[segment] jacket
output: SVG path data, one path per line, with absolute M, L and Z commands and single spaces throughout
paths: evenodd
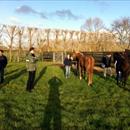
M 2 55 L 1 57 L 0 55 L 0 70 L 1 70 L 5 68 L 7 64 L 7 60 L 6 56 Z
M 111 67 L 111 57 L 105 56 L 103 56 L 102 61 L 102 62 L 105 66 L 106 67 Z
M 65 58 L 64 63 L 65 66 L 71 66 L 71 59 Z
M 30 53 L 29 53 L 26 59 L 26 63 L 27 71 L 36 71 L 36 65 L 37 59 L 35 55 Z

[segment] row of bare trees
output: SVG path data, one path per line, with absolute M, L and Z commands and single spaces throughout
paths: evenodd
M 106 28 L 103 23 L 103 21 L 99 18 L 90 18 L 86 20 L 86 21 L 82 26 L 80 31 L 51 29 L 45 29 L 30 27 L 23 27 L 4 25 L 0 25 L 0 41 L 1 45 L 6 46 L 9 50 L 9 60 L 12 61 L 12 50 L 17 49 L 18 53 L 17 61 L 21 60 L 20 59 L 21 51 L 26 48 L 30 48 L 32 46 L 36 46 L 40 53 L 44 51 L 62 51 L 67 52 L 65 51 L 81 50 L 86 51 L 91 47 L 88 45 L 91 45 L 92 51 L 103 51 L 105 47 L 109 47 L 115 43 L 121 44 L 125 44 L 129 45 L 126 47 L 130 47 L 130 18 L 121 18 L 117 20 L 113 21 L 113 22 L 110 29 Z M 96 46 L 96 49 L 94 50 L 94 46 Z

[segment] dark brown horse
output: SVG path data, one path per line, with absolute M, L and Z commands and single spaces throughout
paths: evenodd
M 114 55 L 114 60 L 116 63 L 116 70 L 117 78 L 116 76 L 117 82 L 117 86 L 119 83 L 120 80 L 122 82 L 120 83 L 124 86 L 125 86 L 127 81 L 130 74 L 130 58 L 128 57 L 128 53 L 126 52 L 122 53 L 114 53 L 113 57 Z
M 77 52 L 73 52 L 72 57 L 74 59 L 77 61 L 77 71 L 79 71 L 80 80 L 81 80 L 83 75 L 85 75 L 85 72 L 87 74 L 88 84 L 89 85 L 87 86 L 92 85 L 93 77 L 93 73 L 95 61 L 93 57 L 91 56 L 86 56 L 79 52 L 75 53 Z

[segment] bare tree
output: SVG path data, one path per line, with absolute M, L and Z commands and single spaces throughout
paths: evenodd
M 59 40 L 60 30 L 56 29 L 55 32 L 55 42 L 54 47 L 56 50 L 57 45 L 59 45 Z
M 130 18 L 128 17 L 125 17 L 118 19 L 113 22 L 111 26 L 110 32 L 115 36 L 120 44 L 124 44 L 127 43 L 129 48 L 130 46 Z
M 4 25 L 0 25 L 0 43 L 1 45 L 1 40 L 2 34 L 4 27 Z
M 37 28 L 33 28 L 29 27 L 26 29 L 28 30 L 29 42 L 29 48 L 33 46 L 32 40 L 33 36 L 37 30 Z
M 77 40 L 77 46 L 76 47 L 79 52 L 79 48 L 81 41 L 81 32 L 80 31 L 76 31 L 75 33 Z
M 73 52 L 74 50 L 74 42 L 73 38 L 75 31 L 71 31 L 69 32 L 70 36 L 70 39 L 69 40 L 71 41 L 71 45 L 68 46 L 70 47 Z
M 63 49 L 66 56 L 66 51 L 67 47 L 66 43 L 68 31 L 66 30 L 62 30 L 62 34 L 61 32 L 63 40 Z
M 18 54 L 17 61 L 20 62 L 20 58 L 22 47 L 22 38 L 24 31 L 24 27 L 18 27 L 18 36 L 19 40 L 18 45 Z
M 81 30 L 87 32 L 88 32 L 88 34 L 90 38 L 88 40 L 92 42 L 94 44 L 98 44 L 98 46 L 102 46 L 100 45 L 101 43 L 100 34 L 101 30 L 104 30 L 105 28 L 103 21 L 99 18 L 92 18 L 94 19 L 90 18 L 86 20 L 85 23 L 81 26 Z
M 50 43 L 50 39 L 49 38 L 51 29 L 50 31 L 50 29 L 46 29 L 45 31 L 47 40 L 47 51 L 49 51 Z
M 92 18 L 94 19 L 90 18 L 86 20 L 85 23 L 81 26 L 81 30 L 91 32 L 98 32 L 104 28 L 104 26 L 103 21 L 99 18 Z
M 18 32 L 17 31 L 17 27 L 15 26 L 4 26 L 6 30 L 7 35 L 9 38 L 10 43 L 9 44 L 9 60 L 11 63 L 12 59 L 12 48 L 13 50 L 12 46 L 13 48 L 13 43 L 14 39 Z

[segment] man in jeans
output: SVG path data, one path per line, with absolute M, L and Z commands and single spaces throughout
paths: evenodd
M 70 77 L 70 73 L 71 63 L 70 55 L 68 54 L 66 58 L 64 60 L 65 71 L 65 75 L 67 79 L 68 78 Z

